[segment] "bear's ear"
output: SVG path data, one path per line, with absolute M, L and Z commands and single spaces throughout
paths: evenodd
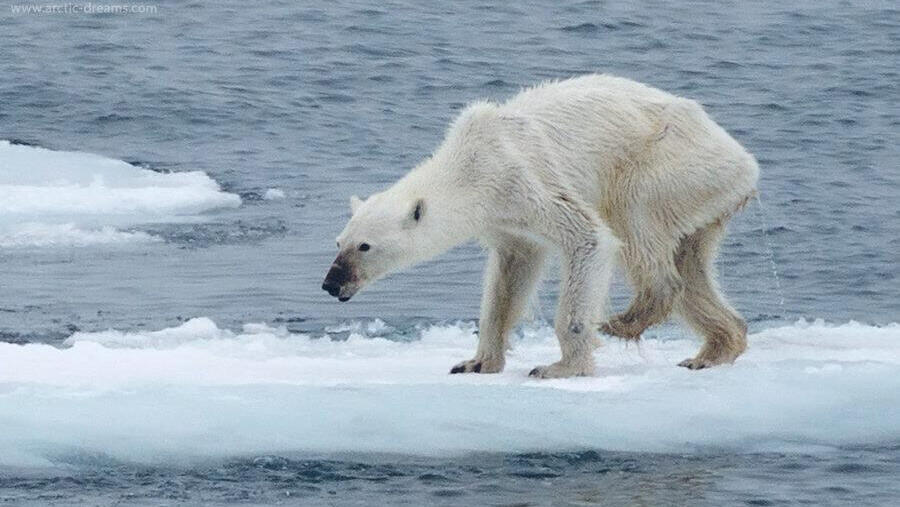
M 414 222 L 419 222 L 424 214 L 425 210 L 424 201 L 423 199 L 418 199 L 415 203 L 412 213 L 412 218 Z
M 357 196 L 358 195 L 353 195 L 350 199 L 350 203 L 351 213 L 355 215 L 356 212 L 363 203 L 364 201 Z

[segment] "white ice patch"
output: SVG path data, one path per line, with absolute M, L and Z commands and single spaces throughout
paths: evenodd
M 283 190 L 275 188 L 268 188 L 264 194 L 263 198 L 266 200 L 278 200 L 283 199 L 287 196 Z
M 0 346 L 0 464 L 35 464 L 71 452 L 103 453 L 119 459 L 146 461 L 253 454 L 307 452 L 388 452 L 442 456 L 473 451 L 552 451 L 585 448 L 643 451 L 682 452 L 705 448 L 723 448 L 738 451 L 791 449 L 850 444 L 873 444 L 900 441 L 900 324 L 876 327 L 855 323 L 832 325 L 817 321 L 767 329 L 750 336 L 750 350 L 733 365 L 692 372 L 674 365 L 697 351 L 698 342 L 678 335 L 668 339 L 647 339 L 637 346 L 612 339 L 595 353 L 598 365 L 596 377 L 543 381 L 527 378 L 530 368 L 556 360 L 560 352 L 550 329 L 538 328 L 517 339 L 504 373 L 495 375 L 447 375 L 452 364 L 471 357 L 477 341 L 473 324 L 425 327 L 411 343 L 371 336 L 393 332 L 380 320 L 331 332 L 351 335 L 346 341 L 310 337 L 262 324 L 247 324 L 239 333 L 222 329 L 209 319 L 200 318 L 161 331 L 75 333 L 62 348 L 38 344 Z
M 122 161 L 87 153 L 50 150 L 38 147 L 15 145 L 0 139 L 0 247 L 21 246 L 67 246 L 130 241 L 146 241 L 147 235 L 124 232 L 118 233 L 117 228 L 151 222 L 167 222 L 221 208 L 238 207 L 241 202 L 237 195 L 222 191 L 217 183 L 203 172 L 159 173 L 137 167 Z
M 9 226 L 4 233 L 0 235 L 0 248 L 29 247 L 84 246 L 102 244 L 112 244 L 161 241 L 160 239 L 143 232 L 125 232 L 117 230 L 110 226 L 105 226 L 98 229 L 80 229 L 74 223 L 60 224 L 27 223 L 22 225 Z

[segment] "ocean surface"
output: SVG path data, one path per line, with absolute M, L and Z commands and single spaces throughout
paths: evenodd
M 0 5 L 0 502 L 10 505 L 346 504 L 521 505 L 895 505 L 900 497 L 900 92 L 900 10 L 894 2 L 412 2 L 159 2 L 152 13 L 22 13 Z M 473 355 L 485 252 L 476 244 L 460 246 L 433 261 L 382 280 L 344 305 L 320 290 L 353 194 L 366 196 L 389 185 L 439 146 L 448 123 L 468 101 L 506 99 L 530 84 L 594 72 L 617 73 L 699 101 L 761 164 L 760 197 L 733 220 L 718 263 L 722 288 L 750 324 L 750 350 L 731 366 L 691 373 L 674 365 L 695 352 L 700 342 L 673 322 L 651 329 L 638 347 L 609 339 L 597 352 L 596 377 L 538 382 L 527 377 L 529 369 L 559 356 L 551 325 L 559 275 L 551 264 L 531 319 L 518 328 L 507 368 L 500 376 L 448 376 L 450 366 Z M 619 275 L 611 293 L 614 309 L 627 305 L 630 290 Z

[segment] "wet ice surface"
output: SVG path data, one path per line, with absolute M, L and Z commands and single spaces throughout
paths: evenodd
M 549 327 L 527 326 L 517 338 L 505 372 L 497 375 L 447 375 L 449 366 L 471 354 L 476 339 L 473 324 L 436 325 L 401 333 L 379 320 L 332 327 L 322 336 L 298 335 L 262 324 L 249 324 L 234 333 L 200 317 L 177 327 L 148 332 L 75 333 L 59 348 L 43 344 L 0 344 L 0 416 L 5 430 L 0 439 L 0 498 L 24 502 L 87 501 L 103 504 L 119 501 L 289 502 L 298 497 L 312 503 L 384 501 L 453 503 L 459 501 L 532 502 L 700 502 L 715 505 L 723 501 L 840 503 L 850 499 L 879 505 L 898 493 L 894 478 L 900 467 L 900 327 L 804 322 L 766 329 L 749 337 L 753 346 L 736 364 L 694 373 L 674 364 L 695 351 L 698 343 L 665 326 L 636 346 L 613 340 L 597 351 L 597 377 L 542 381 L 526 377 L 532 365 L 554 360 L 558 351 Z
M 252 323 L 238 333 L 218 328 L 211 320 L 200 317 L 178 327 L 149 332 L 75 333 L 59 348 L 42 344 L 0 344 L 0 414 L 7 430 L 0 437 L 0 464 L 52 465 L 59 453 L 75 452 L 101 453 L 118 459 L 151 462 L 282 451 L 395 453 L 419 455 L 459 455 L 469 452 L 519 452 L 598 448 L 623 451 L 680 452 L 719 448 L 742 452 L 782 448 L 892 443 L 900 437 L 900 325 L 879 328 L 858 324 L 830 325 L 820 322 L 770 328 L 750 336 L 751 349 L 735 365 L 695 372 L 674 365 L 695 353 L 699 344 L 671 329 L 634 347 L 614 339 L 596 352 L 597 370 L 594 377 L 537 381 L 526 376 L 531 367 L 558 359 L 558 347 L 550 327 L 533 327 L 517 340 L 504 372 L 496 375 L 447 375 L 449 367 L 472 354 L 476 340 L 472 324 L 428 326 L 404 340 L 379 321 L 356 325 L 343 340 L 339 334 L 311 337 Z
M 660 2 L 649 7 L 586 2 L 492 6 L 481 3 L 366 6 L 352 2 L 313 6 L 268 2 L 253 8 L 229 1 L 206 4 L 173 1 L 154 15 L 0 15 L 0 140 L 0 169 L 0 464 L 0 499 L 16 504 L 211 503 L 360 503 L 522 503 L 891 504 L 897 496 L 897 323 L 900 189 L 897 89 L 900 13 L 891 2 L 691 5 Z M 437 146 L 448 122 L 465 103 L 479 98 L 503 99 L 535 81 L 596 71 L 620 74 L 696 99 L 761 161 L 761 200 L 733 220 L 718 264 L 724 290 L 751 324 L 750 350 L 732 367 L 692 373 L 673 366 L 699 346 L 673 325 L 652 330 L 639 350 L 612 341 L 597 352 L 598 377 L 541 383 L 525 378 L 528 368 L 555 360 L 558 352 L 542 320 L 552 318 L 557 279 L 551 266 L 534 323 L 522 330 L 503 376 L 449 377 L 446 370 L 473 353 L 484 253 L 476 245 L 461 246 L 436 261 L 383 281 L 342 306 L 319 290 L 352 194 L 369 195 L 400 176 Z M 612 294 L 616 309 L 626 304 L 629 290 L 618 279 Z

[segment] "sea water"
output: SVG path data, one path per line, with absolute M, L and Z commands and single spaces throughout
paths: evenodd
M 109 14 L 0 14 L 0 473 L 0 499 L 15 505 L 132 503 L 475 504 L 892 504 L 900 494 L 900 265 L 900 111 L 898 106 L 900 11 L 891 3 L 653 3 L 631 6 L 593 2 L 492 4 L 487 2 L 423 5 L 341 2 L 324 5 L 164 2 L 153 13 Z M 639 345 L 603 340 L 593 378 L 539 381 L 526 377 L 530 368 L 558 358 L 551 324 L 558 282 L 556 265 L 549 265 L 533 317 L 517 330 L 504 374 L 448 376 L 449 368 L 474 352 L 484 251 L 466 244 L 431 262 L 379 282 L 344 305 L 319 289 L 354 194 L 369 195 L 395 180 L 438 146 L 448 122 L 469 100 L 505 98 L 538 81 L 598 71 L 620 74 L 697 100 L 760 160 L 760 199 L 732 221 L 718 264 L 722 288 L 750 323 L 749 350 L 734 365 L 694 373 L 674 366 L 700 347 L 695 336 L 672 323 L 651 329 Z M 623 309 L 631 295 L 620 275 L 613 287 L 612 306 Z

